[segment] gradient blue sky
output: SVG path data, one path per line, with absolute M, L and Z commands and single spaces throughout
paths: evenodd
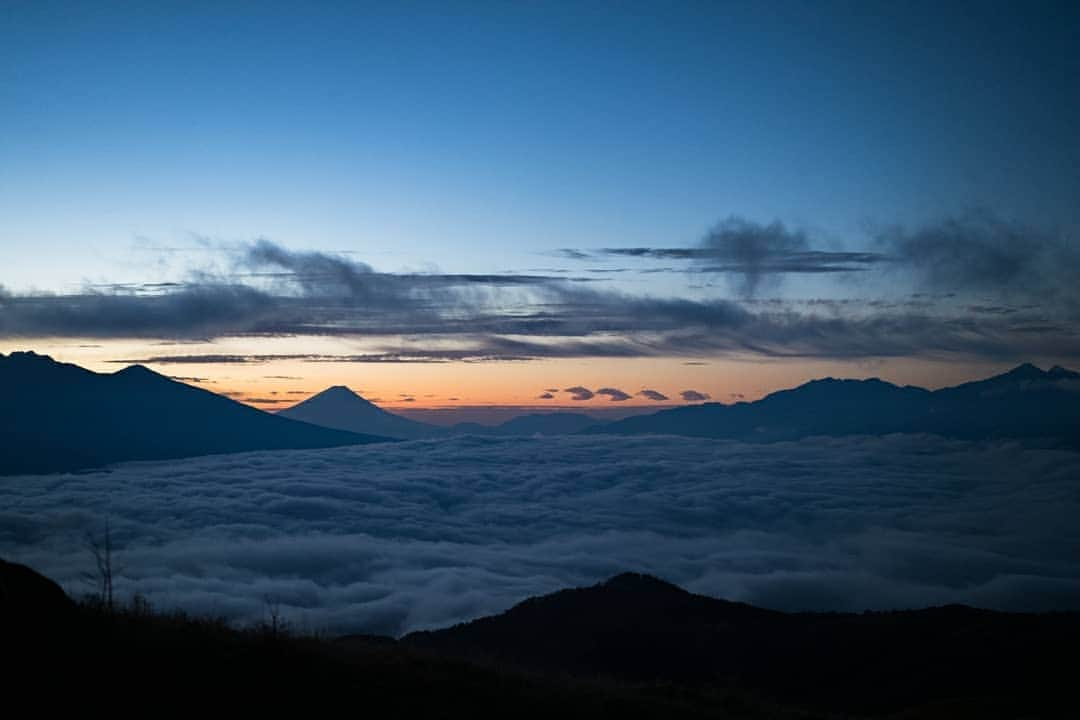
M 1080 14 L 1075 3 L 714 2 L 710 3 L 76 3 L 3 1 L 0 15 L 0 285 L 17 294 L 80 292 L 89 283 L 183 280 L 226 247 L 265 237 L 289 250 L 344 254 L 381 272 L 519 273 L 606 267 L 611 257 L 587 265 L 557 254 L 559 248 L 694 247 L 711 226 L 729 216 L 804 231 L 815 249 L 866 250 L 882 226 L 918 228 L 979 210 L 1012 227 L 1035 228 L 1068 249 L 1080 228 Z M 732 296 L 727 286 L 697 282 L 682 273 L 625 273 L 607 284 L 629 294 L 708 300 Z M 868 285 L 800 274 L 774 293 L 784 297 L 871 298 L 913 285 L 885 276 Z M 32 332 L 0 334 L 4 347 L 34 345 Z M 1001 353 L 965 361 L 1005 362 Z

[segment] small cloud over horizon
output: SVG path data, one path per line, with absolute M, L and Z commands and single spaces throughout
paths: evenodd
M 631 399 L 632 396 L 618 388 L 604 387 L 597 390 L 595 394 L 606 396 L 613 402 L 622 402 Z
M 685 402 L 702 402 L 710 399 L 710 394 L 701 392 L 692 389 L 680 391 L 680 395 Z
M 665 401 L 669 399 L 669 397 L 658 391 L 653 389 L 643 389 L 636 395 L 655 401 Z
M 590 390 L 582 386 L 572 386 L 574 387 L 567 388 L 563 391 L 571 394 L 571 399 L 575 401 L 586 401 L 591 399 L 596 395 Z

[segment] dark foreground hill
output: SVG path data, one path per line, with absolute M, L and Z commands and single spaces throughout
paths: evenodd
M 309 715 L 334 706 L 362 716 L 426 717 L 753 718 L 1072 718 L 1080 708 L 1073 686 L 1080 618 L 1077 614 L 1011 615 L 957 607 L 864 615 L 786 614 L 694 595 L 649 576 L 623 575 L 596 586 L 530 599 L 501 615 L 434 632 L 416 633 L 400 640 L 356 635 L 332 641 L 290 636 L 271 624 L 241 631 L 210 619 L 155 614 L 139 603 L 115 612 L 69 601 L 58 586 L 25 567 L 0 561 L 0 635 L 4 640 L 6 707 L 28 698 L 40 710 L 68 707 L 107 709 L 110 715 L 161 714 L 179 707 L 213 711 L 241 706 L 245 714 L 298 709 Z
M 137 365 L 109 374 L 100 374 L 33 353 L 0 354 L 0 397 L 3 403 L 0 415 L 0 475 L 74 470 L 130 460 L 151 460 L 257 450 L 319 448 L 370 442 L 379 438 L 323 428 L 275 416 L 216 394 L 174 381 Z
M 905 712 L 981 717 L 1055 716 L 1066 706 L 1080 711 L 1080 699 L 1071 694 L 1077 649 L 1080 645 L 1080 614 L 1010 615 L 955 605 L 916 611 L 853 614 L 777 612 L 693 594 L 653 577 L 628 573 L 592 587 L 562 591 L 525 601 L 505 613 L 438 631 L 413 633 L 401 642 L 449 656 L 552 674 L 611 679 L 633 686 L 678 686 L 707 705 L 721 688 L 768 699 L 783 706 L 858 715 L 875 715 Z
M 23 566 L 0 561 L 0 650 L 4 660 L 0 674 L 0 706 L 8 718 L 77 713 L 113 717 L 170 717 L 175 714 L 211 717 L 234 712 L 241 717 L 288 717 L 499 718 L 709 718 L 705 709 L 675 697 L 648 696 L 626 686 L 552 680 L 413 650 L 386 638 L 351 638 L 347 643 L 291 635 L 269 624 L 238 630 L 213 619 L 154 613 L 140 603 L 111 612 L 99 606 L 72 603 L 55 584 Z M 784 712 L 769 716 L 795 719 L 808 715 Z M 763 715 L 737 714 L 730 717 L 759 717 Z
M 928 433 L 958 438 L 978 440 L 1007 438 L 1048 440 L 1080 448 L 1080 374 L 1058 367 L 1045 371 L 1027 363 L 999 376 L 933 391 L 911 386 L 897 386 L 879 379 L 857 380 L 825 378 L 773 393 L 758 401 L 731 404 L 707 403 L 637 416 L 589 429 L 584 432 L 619 434 L 672 434 L 756 442 L 793 440 L 811 436 L 878 435 L 893 433 Z

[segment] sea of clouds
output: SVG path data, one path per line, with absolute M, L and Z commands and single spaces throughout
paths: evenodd
M 257 622 L 276 611 L 297 628 L 328 633 L 362 631 L 395 635 L 496 613 L 529 596 L 598 581 L 626 569 L 652 573 L 697 592 L 781 609 L 880 610 L 957 602 L 1009 610 L 1080 609 L 1080 454 L 1006 444 L 975 444 L 924 436 L 830 439 L 759 445 L 687 438 L 590 436 L 525 439 L 471 437 L 310 451 L 265 452 L 122 465 L 98 472 L 0 478 L 0 557 L 29 564 L 77 595 L 92 589 L 83 575 L 95 567 L 86 536 L 101 537 L 108 520 L 115 545 L 116 589 L 123 597 L 140 591 L 158 607 L 218 615 L 242 624 Z

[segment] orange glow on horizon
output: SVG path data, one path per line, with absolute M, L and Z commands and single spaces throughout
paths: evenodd
M 273 359 L 251 362 L 153 362 L 163 355 L 257 358 L 261 355 L 333 356 L 358 352 L 355 345 L 338 338 L 232 338 L 213 342 L 165 343 L 149 340 L 86 340 L 60 338 L 30 341 L 0 342 L 0 353 L 28 349 L 99 372 L 116 372 L 132 360 L 141 361 L 156 372 L 263 409 L 276 410 L 291 406 L 331 386 L 344 385 L 382 407 L 399 410 L 504 406 L 541 409 L 660 408 L 684 403 L 679 393 L 691 389 L 723 403 L 758 399 L 770 393 L 822 377 L 878 377 L 899 384 L 911 384 L 934 388 L 987 376 L 1008 369 L 1011 363 L 978 363 L 955 360 L 902 358 L 867 361 L 745 357 L 657 358 L 571 358 L 478 362 L 392 363 L 333 362 L 298 359 Z M 581 385 L 594 393 L 601 388 L 615 388 L 631 397 L 618 403 L 603 395 L 576 402 L 566 389 Z M 653 389 L 669 399 L 653 400 L 638 394 Z M 551 399 L 539 399 L 548 390 L 557 390 Z M 1049 365 L 1058 360 L 1034 358 Z

